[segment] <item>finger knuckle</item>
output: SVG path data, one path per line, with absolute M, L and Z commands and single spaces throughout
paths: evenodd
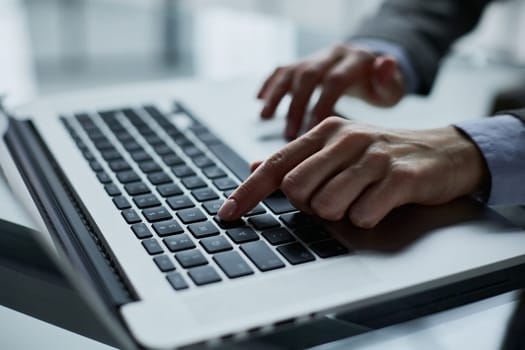
M 384 168 L 390 164 L 392 160 L 392 155 L 389 150 L 385 147 L 380 145 L 369 146 L 365 156 L 364 162 L 367 167 L 378 168 Z
M 378 220 L 371 212 L 374 212 L 368 209 L 368 205 L 361 203 L 359 205 L 353 208 L 348 211 L 348 219 L 356 226 L 361 228 L 368 229 L 373 228 L 377 224 Z M 368 213 L 365 215 L 362 213 Z
M 338 57 L 343 55 L 348 51 L 349 45 L 347 44 L 341 43 L 337 43 L 333 48 L 331 52 L 332 56 Z
M 340 128 L 344 123 L 343 119 L 339 117 L 331 116 L 326 118 L 319 124 L 318 129 L 322 132 L 332 132 Z
M 308 194 L 306 192 L 300 176 L 297 172 L 289 172 L 283 179 L 281 185 L 281 189 L 287 196 L 289 198 L 293 199 L 294 202 L 299 203 L 305 203 L 307 199 Z
M 335 72 L 328 72 L 324 80 L 324 85 L 338 86 L 345 85 L 347 80 L 347 79 L 346 75 L 342 72 L 335 71 Z
M 314 213 L 323 219 L 331 221 L 336 221 L 342 219 L 344 216 L 344 211 L 338 204 L 333 201 L 333 198 L 322 195 L 313 198 L 310 205 Z
M 339 137 L 337 141 L 337 147 L 342 151 L 351 149 L 355 149 L 357 147 L 363 147 L 371 145 L 374 141 L 374 137 L 370 134 L 362 131 L 356 130 L 351 129 L 353 128 L 346 128 L 341 131 Z
M 419 171 L 413 167 L 405 166 L 393 166 L 390 175 L 390 181 L 391 185 L 398 187 L 399 186 L 403 186 L 407 185 L 412 186 L 416 183 L 420 176 L 421 175 Z
M 305 68 L 300 72 L 299 81 L 302 84 L 309 84 L 315 82 L 319 74 L 319 69 L 315 67 L 311 66 L 309 66 Z
M 264 162 L 261 165 L 262 169 L 261 170 L 266 174 L 277 174 L 282 173 L 283 169 L 284 169 L 286 156 L 285 157 L 285 152 L 283 150 L 279 150 L 271 156 Z
M 290 70 L 291 68 L 291 66 L 283 65 L 282 66 L 278 66 L 274 71 L 274 74 L 281 74 L 285 72 Z

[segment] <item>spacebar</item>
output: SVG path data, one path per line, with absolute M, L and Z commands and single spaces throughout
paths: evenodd
M 228 146 L 222 143 L 210 145 L 209 146 L 210 151 L 220 160 L 242 181 L 244 181 L 250 175 L 249 164 L 234 151 Z

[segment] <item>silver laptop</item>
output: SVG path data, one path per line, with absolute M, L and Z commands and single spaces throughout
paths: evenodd
M 336 312 L 343 312 L 354 321 L 373 322 L 422 305 L 439 306 L 449 299 L 466 301 L 517 287 L 525 258 L 525 233 L 473 200 L 464 198 L 440 207 L 406 206 L 395 211 L 373 230 L 359 230 L 347 222 L 327 223 L 299 212 L 277 191 L 238 222 L 223 222 L 216 217 L 216 211 L 231 191 L 249 174 L 246 160 L 267 152 L 268 137 L 262 137 L 253 127 L 256 108 L 240 108 L 226 100 L 212 97 L 204 109 L 189 87 L 161 84 L 157 86 L 115 89 L 45 99 L 16 109 L 3 116 L 5 130 L 0 149 L 0 165 L 12 189 L 35 218 L 41 244 L 54 255 L 66 275 L 123 347 L 167 349 L 196 344 L 221 344 L 305 322 Z

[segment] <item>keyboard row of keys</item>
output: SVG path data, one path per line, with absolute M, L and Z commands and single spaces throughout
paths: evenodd
M 124 114 L 154 150 L 170 168 L 172 172 L 190 192 L 192 198 L 188 197 L 171 179 L 142 147 L 133 138 L 113 115 L 106 123 L 126 149 L 131 148 L 130 155 L 147 177 L 177 216 L 208 254 L 212 254 L 213 260 L 229 278 L 254 273 L 230 242 L 195 204 L 194 200 L 200 203 L 208 215 L 214 216 L 224 200 L 197 175 L 194 169 L 185 164 L 182 158 L 170 149 L 156 134 L 133 110 L 123 110 Z M 159 237 L 163 237 L 162 242 L 182 267 L 189 269 L 188 274 L 197 286 L 207 280 L 216 282 L 217 278 L 198 278 L 205 272 L 211 276 L 216 273 L 190 237 L 173 217 L 147 185 L 141 182 L 139 177 L 115 148 L 103 148 L 103 157 L 124 187 L 126 193 L 133 197 L 133 202 L 142 212 L 147 221 L 151 222 L 153 230 Z M 249 224 L 261 232 L 261 237 L 241 219 L 236 222 L 223 222 L 215 216 L 214 220 L 226 233 L 230 240 L 239 245 L 241 251 L 260 271 L 268 271 L 286 266 L 277 255 L 260 237 L 277 247 L 277 251 L 292 265 L 315 260 L 313 254 L 276 220 L 259 205 L 247 214 Z M 176 269 L 168 256 L 160 255 L 164 250 L 147 226 L 132 208 L 126 197 L 122 196 L 118 187 L 109 181 L 105 188 L 128 223 L 132 224 L 131 228 L 136 237 L 141 240 L 147 252 L 154 256 L 155 263 L 163 273 Z M 213 185 L 227 197 L 237 186 L 237 182 L 231 178 L 197 147 L 184 137 L 160 112 L 157 121 L 171 137 L 184 145 L 182 149 L 204 176 L 212 180 Z M 305 243 L 314 242 L 310 248 L 320 256 L 333 256 L 334 252 L 340 254 L 347 249 L 334 240 L 317 242 L 316 238 Z M 270 202 L 272 211 L 285 213 L 296 209 L 277 195 Z M 183 275 L 173 271 L 171 285 L 179 285 L 181 280 L 187 289 Z M 300 238 L 300 234 L 309 237 L 304 226 L 299 225 L 300 230 L 293 230 L 294 234 Z M 195 135 L 209 135 L 199 139 L 212 140 L 205 128 L 200 128 Z M 280 218 L 283 223 L 293 222 L 291 215 L 283 214 Z M 103 140 L 102 133 L 90 126 L 95 138 Z M 203 272 L 191 272 L 200 265 L 207 265 Z M 104 169 L 101 165 L 93 164 L 94 171 Z M 88 155 L 92 162 L 97 162 L 92 156 Z

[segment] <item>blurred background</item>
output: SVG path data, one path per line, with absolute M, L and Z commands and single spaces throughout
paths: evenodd
M 0 8 L 0 94 L 9 94 L 9 103 L 22 103 L 37 96 L 70 90 L 148 80 L 194 77 L 205 79 L 228 79 L 249 75 L 263 76 L 279 64 L 286 63 L 342 40 L 350 35 L 361 19 L 375 10 L 382 0 L 88 0 L 1 0 Z M 455 56 L 466 58 L 477 65 L 495 61 L 505 64 L 522 64 L 525 60 L 525 46 L 516 44 L 525 32 L 525 21 L 519 21 L 525 10 L 525 1 L 495 1 L 486 14 L 476 32 L 459 42 L 454 49 Z

